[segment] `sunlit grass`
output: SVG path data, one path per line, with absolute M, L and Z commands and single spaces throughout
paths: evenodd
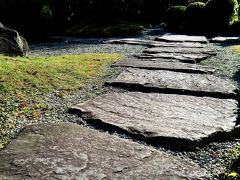
M 231 45 L 231 50 L 235 53 L 239 53 L 240 55 L 240 45 L 233 45 L 232 47 Z
M 48 92 L 54 90 L 52 89 L 59 90 L 69 91 L 81 88 L 90 80 L 100 74 L 103 67 L 108 64 L 120 57 L 120 55 L 114 54 L 84 54 L 80 55 L 65 55 L 61 56 L 39 57 L 30 58 L 12 57 L 0 56 L 0 91 L 5 92 L 12 93 L 18 91 L 26 92 L 36 90 L 43 92 Z
M 20 57 L 14 57 L 0 56 L 0 149 L 4 147 L 9 141 L 9 139 L 12 135 L 11 130 L 18 126 L 16 119 L 20 117 L 24 117 L 30 120 L 37 120 L 40 116 L 46 112 L 51 111 L 51 109 L 45 99 L 51 93 L 60 98 L 69 94 L 75 93 L 83 88 L 92 81 L 98 77 L 102 77 L 106 75 L 106 71 L 103 71 L 106 67 L 114 61 L 122 57 L 122 55 L 116 54 L 82 54 L 78 55 L 65 55 L 59 56 L 37 57 L 30 57 L 26 58 Z

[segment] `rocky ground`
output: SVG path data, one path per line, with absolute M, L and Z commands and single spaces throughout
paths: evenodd
M 15 130 L 16 132 L 26 124 L 39 123 L 62 122 L 72 122 L 80 124 L 85 124 L 85 122 L 79 117 L 73 114 L 68 113 L 68 108 L 75 104 L 79 103 L 103 94 L 115 92 L 125 92 L 126 90 L 120 88 L 106 87 L 102 87 L 103 83 L 116 76 L 123 71 L 123 68 L 116 67 L 105 71 L 111 71 L 111 77 L 106 77 L 101 79 L 97 79 L 82 91 L 77 92 L 74 94 L 64 98 L 55 96 L 55 94 L 49 94 L 46 98 L 52 110 L 45 114 L 36 122 L 29 121 L 25 119 L 18 119 L 19 125 Z M 91 52 L 122 53 L 129 57 L 132 55 L 139 54 L 146 48 L 146 46 L 136 45 L 107 44 L 101 43 L 109 39 L 86 40 L 78 39 L 61 39 L 62 43 L 55 42 L 31 45 L 32 53 L 34 55 L 47 55 L 71 53 L 77 54 L 85 52 Z M 153 147 L 158 150 L 164 150 L 164 151 L 184 159 L 190 159 L 209 171 L 213 177 L 224 172 L 228 159 L 226 158 L 226 154 L 232 146 L 238 144 L 238 140 L 231 140 L 233 141 L 219 142 L 215 142 L 208 144 L 201 148 L 198 148 L 194 151 L 180 151 L 176 149 L 158 146 Z M 237 56 L 232 54 L 228 47 L 218 46 L 210 44 L 212 46 L 216 49 L 219 50 L 217 56 L 202 62 L 205 65 L 216 68 L 219 75 L 223 77 L 232 77 L 236 70 L 236 66 L 238 63 Z M 150 40 L 154 39 L 155 35 L 146 35 L 140 38 Z M 108 132 L 124 138 L 131 138 L 125 135 L 113 132 Z M 145 144 L 142 141 L 135 140 L 142 144 Z M 90 126 L 89 128 L 94 128 Z

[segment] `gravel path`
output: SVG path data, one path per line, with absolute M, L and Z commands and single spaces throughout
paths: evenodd
M 47 55 L 68 54 L 93 53 L 120 53 L 129 56 L 140 53 L 146 48 L 143 46 L 103 44 L 102 42 L 110 39 L 82 39 L 56 38 L 53 40 L 57 40 L 61 42 L 53 42 L 38 44 L 34 44 L 30 45 L 32 51 L 32 55 Z M 66 121 L 75 122 L 81 124 L 83 123 L 80 118 L 67 112 L 69 107 L 73 105 L 95 97 L 98 95 L 115 91 L 120 92 L 125 90 L 110 88 L 102 88 L 103 83 L 107 80 L 106 77 L 97 79 L 84 89 L 74 94 L 64 98 L 56 96 L 56 92 L 45 97 L 45 98 L 51 108 L 51 111 L 47 113 L 35 122 L 24 119 L 18 119 L 18 127 L 13 131 L 17 131 L 27 124 L 38 123 L 44 123 Z M 190 159 L 197 163 L 201 166 L 205 168 L 214 176 L 219 174 L 225 172 L 225 167 L 228 161 L 226 154 L 231 146 L 238 144 L 238 141 L 228 141 L 230 142 L 213 143 L 206 146 L 193 152 L 180 152 L 172 150 L 168 150 L 160 147 L 156 149 L 163 150 L 185 159 Z M 219 54 L 215 57 L 205 61 L 202 63 L 218 69 L 218 74 L 222 76 L 232 77 L 237 70 L 238 60 L 237 56 L 231 54 L 229 48 L 224 48 L 220 46 L 213 46 L 219 50 Z M 120 68 L 115 68 L 110 70 L 106 69 L 111 76 L 112 77 L 117 75 L 123 70 Z M 154 30 L 149 33 L 138 38 L 145 39 L 153 39 L 156 33 Z M 116 135 L 126 138 L 124 135 Z

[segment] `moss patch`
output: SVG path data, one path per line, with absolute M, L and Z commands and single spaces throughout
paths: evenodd
M 46 102 L 46 96 L 51 93 L 58 97 L 63 97 L 69 94 L 71 94 L 83 88 L 93 80 L 98 77 L 105 76 L 103 69 L 109 64 L 122 57 L 122 55 L 116 54 L 83 54 L 79 55 L 67 55 L 43 57 L 28 57 L 30 58 L 0 56 L 0 149 L 9 142 L 9 139 L 12 135 L 10 131 L 18 126 L 15 119 L 23 117 L 29 120 L 37 120 L 42 114 L 52 110 Z
M 144 33 L 142 32 L 146 31 L 146 25 L 142 24 L 135 23 L 119 22 L 120 23 L 108 24 L 95 23 L 88 25 L 78 25 L 73 27 L 66 30 L 66 34 L 69 35 L 74 36 L 93 37 L 112 37 L 117 36 L 134 35 Z

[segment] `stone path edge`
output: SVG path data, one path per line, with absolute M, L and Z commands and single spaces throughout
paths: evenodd
M 110 133 L 118 133 L 118 134 L 126 136 L 130 138 L 134 141 L 142 142 L 155 147 L 159 147 L 160 146 L 170 150 L 179 151 L 185 150 L 188 151 L 193 151 L 206 145 L 213 142 L 222 142 L 236 138 L 240 138 L 240 125 L 236 126 L 233 130 L 228 132 L 224 132 L 220 130 L 212 134 L 208 137 L 202 138 L 201 141 L 183 139 L 171 137 L 147 137 L 143 134 L 139 134 L 139 132 L 134 132 L 136 131 L 135 129 L 130 132 L 124 129 L 112 124 L 105 122 L 100 119 L 95 119 L 91 112 L 88 112 L 84 110 L 84 109 L 80 107 L 83 104 L 79 104 L 69 108 L 68 112 L 72 114 L 75 114 L 80 117 L 89 125 L 93 127 L 98 130 Z M 84 104 L 88 102 L 83 103 Z
M 215 93 L 209 92 L 199 91 L 195 91 L 180 89 L 163 88 L 153 87 L 147 87 L 149 86 L 139 84 L 131 83 L 126 84 L 121 82 L 113 82 L 109 81 L 111 82 L 105 82 L 104 86 L 109 86 L 126 89 L 126 90 L 130 91 L 134 91 L 148 93 L 161 93 L 170 94 L 189 95 L 201 97 L 205 96 L 210 97 L 225 99 L 236 99 L 236 93 L 227 94 L 219 92 L 213 92 Z

